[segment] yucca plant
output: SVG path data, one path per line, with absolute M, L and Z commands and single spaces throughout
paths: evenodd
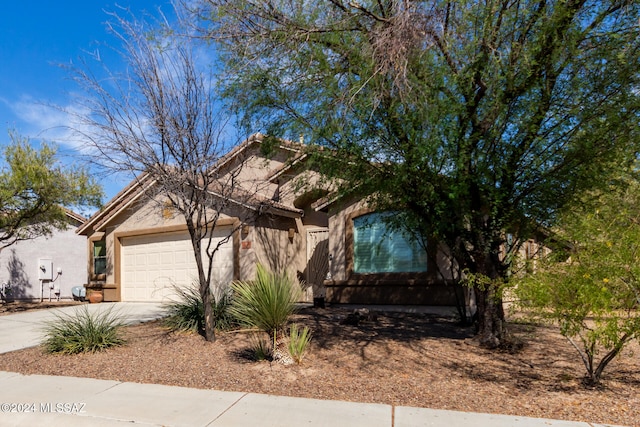
M 56 319 L 46 323 L 44 331 L 44 339 L 43 344 L 45 351 L 51 353 L 74 354 L 86 352 L 97 352 L 110 347 L 122 345 L 126 342 L 122 335 L 122 329 L 125 325 L 120 319 L 118 313 L 111 308 L 100 313 L 91 314 L 86 305 L 79 309 L 75 310 L 74 314 L 57 314 Z
M 310 329 L 306 326 L 300 329 L 299 325 L 294 323 L 289 327 L 289 336 L 288 347 L 289 353 L 295 363 L 300 364 L 309 346 L 312 335 Z
M 185 287 L 173 286 L 176 297 L 169 302 L 165 304 L 167 315 L 163 323 L 172 330 L 177 331 L 187 331 L 199 333 L 203 333 L 204 329 L 204 307 L 197 283 L 193 283 L 190 287 Z M 231 301 L 231 294 L 227 291 L 222 291 L 213 299 L 212 306 L 215 319 L 215 327 L 219 330 L 226 330 L 232 328 L 235 321 L 229 312 L 229 308 Z
M 294 313 L 296 308 L 295 304 L 299 299 L 301 291 L 297 283 L 288 276 L 286 272 L 275 273 L 269 271 L 258 263 L 255 281 L 239 281 L 232 283 L 233 299 L 230 309 L 231 314 L 243 325 L 260 329 L 268 333 L 273 341 L 272 351 L 276 351 L 278 342 L 284 335 L 284 328 L 289 317 Z

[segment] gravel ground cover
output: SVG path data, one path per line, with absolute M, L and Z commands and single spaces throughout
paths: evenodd
M 473 340 L 473 329 L 458 326 L 453 320 L 430 315 L 414 315 L 395 313 L 379 314 L 375 320 L 362 321 L 357 325 L 342 324 L 351 312 L 344 309 L 305 309 L 295 316 L 295 321 L 313 328 L 311 349 L 302 364 L 288 366 L 252 359 L 250 333 L 239 331 L 219 333 L 216 342 L 208 343 L 200 335 L 168 332 L 159 321 L 125 328 L 128 345 L 100 353 L 69 356 L 47 355 L 38 347 L 0 355 L 0 370 L 32 374 L 67 375 L 136 382 L 325 399 L 331 399 L 550 418 L 634 426 L 640 426 L 640 348 L 636 342 L 606 370 L 603 385 L 597 388 L 588 387 L 582 382 L 584 367 L 571 345 L 552 328 L 520 323 L 508 325 L 515 341 L 524 343 L 507 351 L 491 351 L 478 347 Z

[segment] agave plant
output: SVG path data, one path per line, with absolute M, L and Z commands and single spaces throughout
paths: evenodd
M 230 310 L 233 316 L 241 323 L 247 326 L 261 329 L 270 335 L 273 341 L 273 352 L 278 347 L 278 343 L 284 336 L 285 326 L 290 316 L 294 313 L 296 308 L 295 304 L 301 296 L 301 290 L 297 283 L 288 276 L 285 272 L 273 273 L 258 263 L 255 281 L 239 281 L 232 283 L 233 299 Z

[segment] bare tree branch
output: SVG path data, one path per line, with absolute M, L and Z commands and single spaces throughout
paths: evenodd
M 136 19 L 124 10 L 123 15 L 112 13 L 110 27 L 122 44 L 122 54 L 128 66 L 124 72 L 116 73 L 104 68 L 104 77 L 92 73 L 89 67 L 72 69 L 76 81 L 88 92 L 83 104 L 88 114 L 78 116 L 84 128 L 78 130 L 87 142 L 93 161 L 112 171 L 128 174 L 135 180 L 149 179 L 152 184 L 142 187 L 145 202 L 155 203 L 160 210 L 169 208 L 184 219 L 189 233 L 198 270 L 199 291 L 205 306 L 205 332 L 207 340 L 215 340 L 212 306 L 212 288 L 219 285 L 214 274 L 214 256 L 242 223 L 252 222 L 261 213 L 260 209 L 237 209 L 238 205 L 255 206 L 259 184 L 240 180 L 243 163 L 241 157 L 235 169 L 218 173 L 212 169 L 237 142 L 228 140 L 227 125 L 230 116 L 221 111 L 212 79 L 206 69 L 201 65 L 190 40 L 166 36 L 162 29 Z M 225 239 L 215 240 L 213 236 L 222 215 L 238 218 Z

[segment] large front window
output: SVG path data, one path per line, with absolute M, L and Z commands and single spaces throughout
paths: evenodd
M 406 233 L 392 228 L 384 221 L 384 217 L 394 213 L 373 213 L 353 218 L 354 256 L 354 273 L 386 273 L 423 272 L 427 271 L 427 257 L 425 252 L 418 243 L 408 237 Z

